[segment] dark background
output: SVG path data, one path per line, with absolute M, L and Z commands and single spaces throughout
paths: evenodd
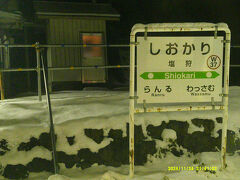
M 107 22 L 107 44 L 129 44 L 129 36 L 132 26 L 137 23 L 141 23 L 145 24 L 150 23 L 188 22 L 205 22 L 216 23 L 223 22 L 228 24 L 232 34 L 231 45 L 240 45 L 240 2 L 237 0 L 59 0 L 57 1 L 74 2 L 85 2 L 110 3 L 117 10 L 120 15 L 120 21 L 111 21 Z M 129 48 L 108 48 L 107 48 L 109 65 L 129 64 Z M 128 86 L 128 69 L 108 69 L 109 77 L 109 81 L 115 86 Z M 28 38 L 28 42 L 22 42 L 21 32 L 15 32 L 16 39 L 20 39 L 15 43 L 34 43 L 38 41 L 41 43 L 45 43 L 44 33 L 45 29 L 38 27 L 40 28 L 34 29 L 28 28 L 32 36 Z M 19 0 L 19 6 L 25 18 L 29 21 L 35 21 L 34 10 L 32 7 L 32 0 Z M 230 70 L 230 85 L 240 85 L 240 68 L 232 67 Z M 231 64 L 240 64 L 240 48 L 231 48 Z M 35 82 L 32 88 L 36 90 L 36 84 Z M 35 60 L 32 65 L 30 64 L 31 67 L 35 67 Z M 22 66 L 18 62 L 15 67 Z M 16 52 L 17 54 L 21 52 Z
M 129 34 L 133 25 L 137 23 L 158 23 L 181 22 L 206 22 L 217 23 L 222 22 L 227 23 L 230 29 L 232 34 L 231 45 L 240 45 L 240 2 L 236 0 L 147 0 L 128 0 L 116 1 L 112 0 L 111 2 L 113 6 L 121 15 L 120 22 L 109 23 L 109 30 L 111 26 L 112 31 L 109 34 L 109 39 L 110 43 L 116 43 L 120 42 L 129 43 Z M 232 67 L 230 70 L 230 85 L 240 85 L 240 68 Z M 240 48 L 231 48 L 231 64 L 240 64 Z

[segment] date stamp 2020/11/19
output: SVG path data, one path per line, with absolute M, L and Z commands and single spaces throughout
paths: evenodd
M 217 167 L 213 166 L 195 166 L 197 167 L 193 166 L 168 166 L 168 171 L 216 171 L 217 169 Z

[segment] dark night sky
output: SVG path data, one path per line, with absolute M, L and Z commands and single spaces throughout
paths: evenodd
M 158 23 L 181 22 L 208 22 L 215 23 L 222 22 L 227 23 L 232 33 L 231 45 L 240 45 L 240 1 L 236 0 L 120 0 L 122 1 L 111 0 L 113 7 L 121 14 L 120 22 L 115 23 L 114 30 L 119 34 L 118 38 L 115 38 L 115 43 L 119 42 L 129 42 L 129 34 L 133 25 L 137 23 Z M 240 48 L 231 48 L 231 64 L 240 64 Z M 231 68 L 230 79 L 231 84 L 239 84 L 240 82 L 236 77 L 240 76 L 239 68 Z
M 108 43 L 116 44 L 123 43 L 129 43 L 129 36 L 132 26 L 137 23 L 158 23 L 181 22 L 209 22 L 214 23 L 223 22 L 227 23 L 232 33 L 232 38 L 231 45 L 240 45 L 240 0 L 95 0 L 95 2 L 100 3 L 111 3 L 114 8 L 119 12 L 121 16 L 120 21 L 108 23 L 108 31 L 110 31 L 108 34 Z M 240 64 L 240 49 L 231 48 L 231 64 Z M 235 68 L 231 73 L 230 80 L 233 77 L 240 77 L 240 70 Z M 92 0 L 57 0 L 61 1 L 86 2 L 92 2 Z M 237 82 L 240 83 L 240 80 Z
M 228 24 L 232 34 L 232 38 L 231 45 L 240 45 L 240 0 L 55 0 L 53 1 L 78 2 L 86 2 L 107 3 L 111 3 L 114 8 L 118 11 L 121 17 L 119 21 L 112 21 L 107 23 L 107 44 L 129 44 L 129 37 L 132 26 L 137 23 L 141 23 L 145 24 L 152 23 L 186 22 L 207 22 L 214 23 L 223 22 Z M 107 51 L 108 61 L 109 64 L 129 64 L 129 49 L 127 48 L 119 49 L 115 48 Z M 24 17 L 30 21 L 34 20 L 33 0 L 18 0 L 19 5 Z M 107 71 L 113 75 L 108 77 L 115 77 L 110 81 L 114 82 L 116 81 L 127 84 L 129 74 L 128 76 L 129 71 L 126 69 L 118 70 L 111 70 Z M 38 28 L 33 30 L 31 37 L 28 41 L 32 43 L 43 40 L 45 29 Z M 240 74 L 239 68 L 231 68 L 230 73 L 230 85 L 240 85 Z M 240 64 L 240 48 L 231 48 L 231 64 Z M 21 31 L 16 39 L 16 43 L 26 43 L 19 41 L 24 38 Z M 13 67 L 19 67 L 21 64 L 16 57 L 16 62 Z M 21 82 L 26 81 L 23 79 L 17 79 L 14 85 L 17 89 L 17 82 Z M 30 63 L 30 67 L 35 67 L 36 64 L 35 59 Z M 3 0 L 0 9 L 4 8 L 3 4 L 8 1 Z M 33 78 L 32 83 L 36 81 L 36 77 Z M 32 88 L 36 88 L 36 82 Z M 25 88 L 19 87 L 19 91 Z M 15 53 L 19 56 L 20 51 Z M 21 77 L 19 76 L 13 74 L 14 77 Z M 15 31 L 11 34 L 18 34 Z M 54 0 L 47 0 L 52 1 Z
M 240 44 L 240 14 L 239 9 L 240 5 L 240 1 L 236 0 L 95 0 L 95 2 L 100 3 L 111 3 L 114 8 L 120 13 L 121 17 L 119 22 L 115 23 L 113 29 L 116 29 L 120 35 L 121 38 L 128 39 L 129 34 L 132 26 L 137 23 L 156 23 L 179 22 L 210 22 L 215 23 L 220 22 L 224 22 L 228 24 L 232 32 L 232 45 Z M 31 11 L 30 5 L 32 0 L 22 0 L 20 1 L 23 11 L 25 11 L 26 16 L 30 17 Z M 65 1 L 66 2 L 91 2 L 94 0 L 54 0 L 61 2 Z
M 132 26 L 137 23 L 155 23 L 178 22 L 214 22 L 212 23 L 220 22 L 224 22 L 228 24 L 232 32 L 233 36 L 232 43 L 235 44 L 240 41 L 240 33 L 238 33 L 240 30 L 240 14 L 239 9 L 240 5 L 240 1 L 236 0 L 95 0 L 95 2 L 100 3 L 111 3 L 114 8 L 120 13 L 121 17 L 119 24 L 120 29 L 119 29 L 124 36 L 129 34 Z M 94 0 L 54 0 L 61 2 L 63 1 L 68 2 L 91 2 Z M 23 0 L 22 3 L 26 9 L 26 1 L 30 2 L 32 0 Z
M 119 24 L 121 34 L 125 36 L 129 34 L 132 26 L 137 23 L 155 23 L 178 22 L 211 22 L 215 23 L 220 22 L 224 22 L 228 24 L 231 30 L 233 35 L 232 42 L 234 44 L 239 44 L 240 40 L 240 33 L 238 33 L 240 30 L 240 11 L 239 13 L 240 2 L 237 0 L 95 0 L 99 3 L 103 2 L 107 3 L 111 3 L 116 10 L 120 13 L 121 17 Z M 92 2 L 89 0 L 71 0 L 71 1 L 76 2 Z M 63 0 L 57 0 L 60 1 L 65 1 Z M 66 0 L 69 2 L 70 0 Z
M 114 8 L 121 14 L 121 18 L 120 23 L 121 31 L 125 36 L 125 33 L 129 34 L 131 27 L 136 23 L 155 23 L 178 22 L 211 22 L 215 23 L 220 22 L 224 22 L 228 24 L 232 32 L 233 36 L 232 43 L 237 44 L 240 40 L 240 19 L 239 8 L 240 2 L 233 0 L 210 0 L 206 1 L 202 0 L 147 0 L 127 0 L 115 1 L 113 0 L 112 3 Z
M 108 43 L 129 43 L 129 36 L 132 26 L 137 23 L 157 23 L 180 22 L 211 22 L 213 23 L 224 22 L 228 24 L 231 30 L 232 34 L 232 45 L 240 45 L 240 11 L 239 13 L 240 1 L 238 0 L 54 0 L 61 2 L 65 1 L 66 2 L 88 2 L 107 3 L 111 3 L 114 8 L 119 12 L 121 16 L 120 21 L 108 23 L 108 30 L 110 30 L 108 37 Z M 33 10 L 30 8 L 32 4 L 32 0 L 21 0 L 19 2 L 25 15 L 25 17 L 32 18 Z M 240 49 L 232 48 L 231 53 L 232 58 L 231 61 L 232 64 L 240 64 Z
M 120 22 L 115 23 L 116 28 L 113 29 L 119 32 L 116 33 L 120 34 L 121 39 L 129 39 L 129 34 L 133 25 L 137 23 L 157 23 L 180 22 L 211 22 L 213 23 L 224 22 L 228 24 L 231 30 L 232 34 L 232 45 L 240 45 L 240 11 L 239 13 L 240 2 L 236 0 L 117 0 L 111 0 L 112 5 L 121 14 Z M 232 64 L 240 64 L 240 49 L 232 48 L 231 51 L 231 55 L 235 58 L 232 58 Z
M 240 0 L 94 0 L 98 3 L 111 3 L 114 8 L 118 11 L 121 16 L 119 21 L 108 22 L 107 25 L 107 40 L 109 44 L 125 44 L 129 43 L 129 36 L 132 26 L 137 23 L 158 23 L 181 22 L 209 22 L 213 23 L 224 22 L 228 24 L 232 33 L 232 38 L 231 45 L 240 45 Z M 125 48 L 125 52 L 115 49 L 108 52 L 109 64 L 129 64 L 129 50 Z M 32 19 L 34 12 L 31 7 L 32 3 L 32 0 L 22 0 L 18 2 L 21 4 L 22 10 L 26 18 Z M 230 85 L 240 85 L 240 79 L 235 77 L 240 77 L 240 73 L 239 68 L 231 68 L 230 75 Z M 240 64 L 240 48 L 231 48 L 231 64 Z M 119 81 L 125 82 L 127 77 L 118 71 L 111 70 L 115 77 L 119 77 Z M 79 2 L 93 2 L 93 0 L 56 0 L 54 1 Z M 122 52 L 125 55 L 127 62 L 121 62 L 120 58 Z
M 98 3 L 111 3 L 114 8 L 120 13 L 121 17 L 119 22 L 113 23 L 111 28 L 114 34 L 119 34 L 119 36 L 114 36 L 113 42 L 129 42 L 129 34 L 133 25 L 137 23 L 157 23 L 180 22 L 211 22 L 213 23 L 224 22 L 228 24 L 231 30 L 232 34 L 232 45 L 240 45 L 240 1 L 236 0 L 94 0 Z M 240 64 L 240 49 L 232 49 L 231 55 L 235 58 L 232 60 L 232 64 Z M 70 0 L 76 2 L 93 2 L 90 0 Z M 58 0 L 63 1 L 65 0 Z

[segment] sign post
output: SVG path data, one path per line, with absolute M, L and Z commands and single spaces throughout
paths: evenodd
M 130 170 L 129 174 L 132 178 L 134 174 L 134 113 L 151 112 L 174 111 L 209 110 L 223 110 L 223 124 L 222 137 L 221 160 L 222 167 L 226 168 L 226 142 L 228 114 L 228 100 L 230 53 L 230 31 L 227 25 L 223 23 L 218 24 L 204 23 L 186 23 L 170 24 L 150 24 L 146 25 L 140 24 L 133 26 L 130 37 L 130 92 L 129 115 L 129 148 Z M 175 36 L 168 37 L 152 35 L 148 37 L 148 33 L 178 32 L 198 32 L 200 33 L 205 31 L 210 32 L 214 32 L 214 36 Z M 189 103 L 189 106 L 177 106 L 144 108 L 135 108 L 135 102 L 144 106 L 149 103 L 163 103 L 167 104 L 174 103 Z M 135 53 L 137 56 L 137 92 L 135 96 Z M 191 106 L 191 103 L 208 103 L 211 105 L 205 106 Z M 217 36 L 217 32 L 224 32 L 226 35 Z M 225 65 L 224 72 L 224 80 L 223 78 L 223 61 Z M 215 102 L 221 103 L 221 105 L 213 106 Z M 144 33 L 144 36 L 137 35 L 137 33 Z M 222 88 L 222 79 L 224 82 L 224 88 Z M 225 57 L 222 56 L 225 51 Z

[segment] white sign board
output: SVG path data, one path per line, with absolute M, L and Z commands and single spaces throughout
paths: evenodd
M 137 37 L 137 41 L 139 44 L 137 47 L 137 93 L 138 99 L 137 103 L 144 103 L 144 99 L 146 103 L 167 103 L 190 102 L 211 102 L 211 98 L 213 97 L 215 102 L 222 101 L 222 78 L 223 56 L 223 37 L 219 37 L 215 38 L 211 36 L 197 37 L 156 37 L 150 36 L 145 41 L 144 37 Z

